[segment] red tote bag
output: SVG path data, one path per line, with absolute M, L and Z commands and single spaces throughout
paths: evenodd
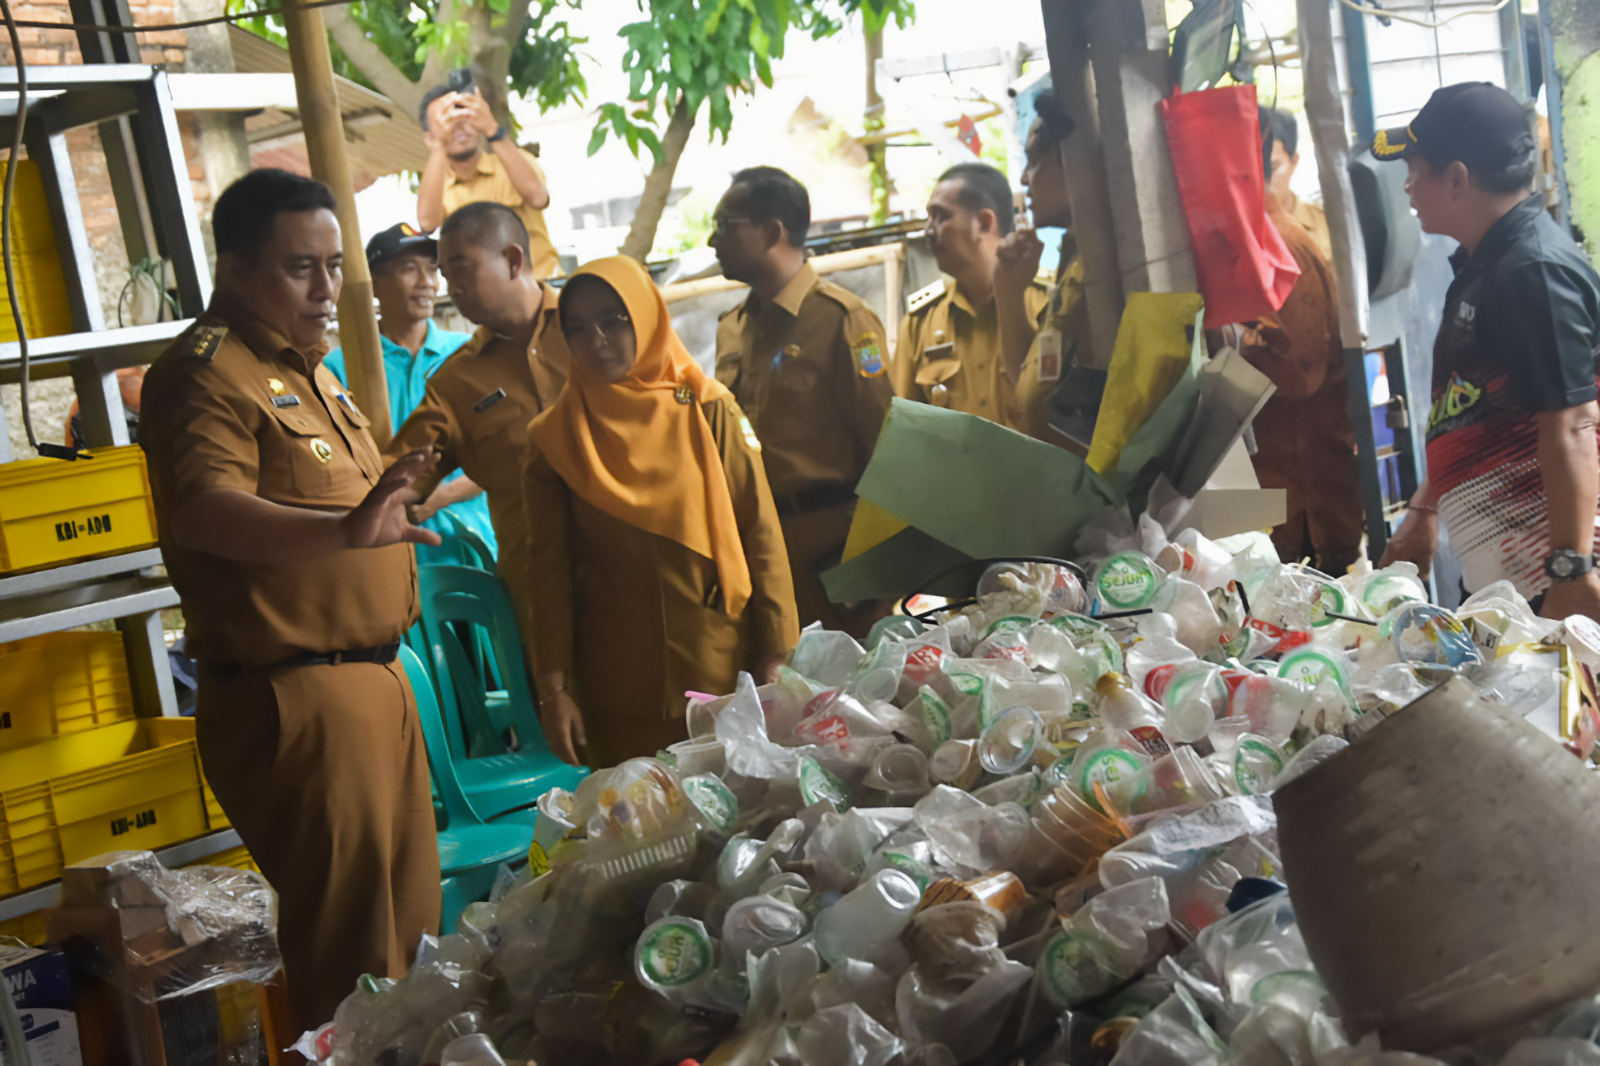
M 1266 214 L 1262 148 L 1255 87 L 1248 84 L 1176 94 L 1160 101 L 1177 183 L 1188 221 L 1200 290 L 1205 300 L 1205 327 L 1250 321 L 1280 310 L 1301 273 L 1290 250 Z

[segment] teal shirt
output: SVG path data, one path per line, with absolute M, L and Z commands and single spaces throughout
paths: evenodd
M 470 339 L 470 334 L 441 330 L 429 319 L 424 343 L 416 355 L 380 334 L 390 405 L 391 426 L 397 431 L 423 399 L 428 381 L 447 358 Z M 452 516 L 481 536 L 497 555 L 497 546 L 485 494 L 480 493 L 477 497 L 449 506 L 422 525 L 447 538 L 445 546 L 438 548 L 422 544 L 415 545 L 419 564 L 465 562 L 457 550 L 451 548 L 449 539 L 457 532 L 447 516 Z M 341 349 L 335 349 L 324 359 L 324 364 L 348 389 L 348 379 Z M 459 469 L 444 480 L 448 481 L 463 476 Z

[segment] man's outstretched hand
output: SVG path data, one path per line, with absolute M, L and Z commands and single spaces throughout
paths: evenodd
M 430 449 L 419 449 L 403 456 L 388 468 L 360 504 L 341 519 L 347 548 L 374 548 L 409 542 L 438 546 L 442 541 L 438 533 L 412 525 L 407 516 L 407 505 L 417 500 L 412 487 L 417 480 L 431 470 L 437 462 L 437 455 Z

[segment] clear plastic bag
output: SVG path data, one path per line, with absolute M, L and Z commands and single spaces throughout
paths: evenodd
M 102 950 L 120 954 L 93 953 L 89 963 L 92 973 L 145 1003 L 173 999 L 239 981 L 264 984 L 282 966 L 276 939 L 278 899 L 261 874 L 233 868 L 201 866 L 169 871 L 148 851 L 113 852 L 65 868 L 62 879 L 61 913 L 52 918 L 53 928 L 63 932 L 72 926 L 71 912 L 109 909 L 118 912 L 122 945 L 100 945 Z

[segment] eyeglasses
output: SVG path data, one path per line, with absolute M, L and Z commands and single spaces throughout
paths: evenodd
M 602 340 L 615 340 L 629 333 L 632 329 L 631 318 L 625 314 L 613 314 L 590 324 L 585 324 L 563 327 L 563 335 L 570 342 L 586 338 L 598 330 Z
M 713 216 L 713 222 L 712 235 L 719 237 L 727 235 L 731 228 L 738 225 L 754 225 L 754 220 L 746 218 L 719 216 Z

